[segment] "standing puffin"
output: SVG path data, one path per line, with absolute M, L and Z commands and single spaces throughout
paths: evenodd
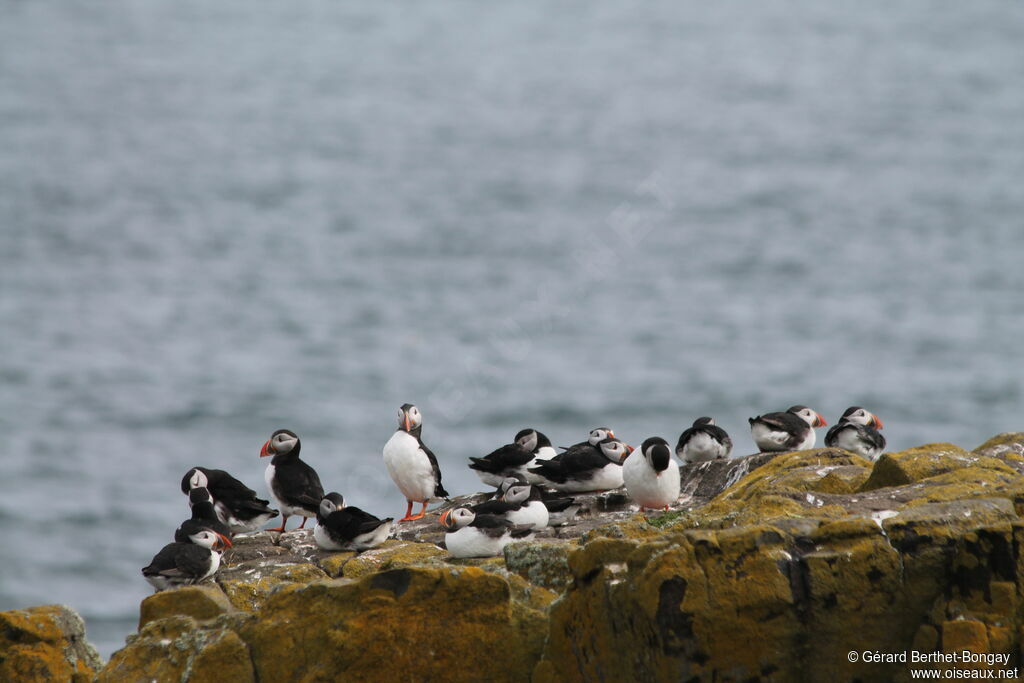
M 208 488 L 218 518 L 232 529 L 232 533 L 245 533 L 258 530 L 271 519 L 278 515 L 278 511 L 270 507 L 267 500 L 260 499 L 254 491 L 225 471 L 201 467 L 193 467 L 186 472 L 181 483 L 181 491 L 188 496 L 190 489 L 201 488 Z
M 188 537 L 190 542 L 176 542 L 165 545 L 153 558 L 150 564 L 142 569 L 143 576 L 157 591 L 201 582 L 213 575 L 220 566 L 221 548 L 231 546 L 230 541 L 225 537 L 209 529 L 203 529 Z
M 858 406 L 852 406 L 845 411 L 838 423 L 827 432 L 825 439 L 826 446 L 840 448 L 856 453 L 873 461 L 880 456 L 886 445 L 885 437 L 878 431 L 884 427 L 883 422 L 874 414 Z
M 752 437 L 761 452 L 779 452 L 810 449 L 814 447 L 816 435 L 813 428 L 827 426 L 825 419 L 817 412 L 803 405 L 794 405 L 785 412 L 774 412 L 747 419 L 750 424 Z
M 679 438 L 676 448 L 676 454 L 684 462 L 688 463 L 703 462 L 718 459 L 726 459 L 730 457 L 733 447 L 732 440 L 724 430 L 716 425 L 714 419 L 710 417 L 701 417 L 694 421 L 691 427 L 683 431 Z
M 383 520 L 357 507 L 345 506 L 344 498 L 340 493 L 332 492 L 326 495 L 321 502 L 317 517 L 317 525 L 314 529 L 314 539 L 320 548 L 326 550 L 363 550 L 375 547 L 387 540 L 393 528 L 393 518 L 388 518 Z
M 578 448 L 574 446 L 552 459 L 540 462 L 534 467 L 528 471 L 537 475 L 545 486 L 561 491 L 576 492 L 610 490 L 622 486 L 622 463 L 632 450 L 630 446 L 613 437 L 608 437 L 600 442 L 596 448 L 588 443 Z
M 206 488 L 198 487 L 189 491 L 189 502 L 192 514 L 190 519 L 186 520 L 175 530 L 174 541 L 185 543 L 190 542 L 189 538 L 200 531 L 208 529 L 220 535 L 230 539 L 233 535 L 233 531 L 219 519 L 215 511 L 211 496 Z
M 399 409 L 398 420 L 398 429 L 383 447 L 383 458 L 389 474 L 407 500 L 408 506 L 405 516 L 400 521 L 408 521 L 423 518 L 428 503 L 439 498 L 446 498 L 450 496 L 441 483 L 441 474 L 436 457 L 421 440 L 422 417 L 418 408 L 411 404 L 405 404 Z M 422 504 L 422 509 L 416 516 L 411 515 L 414 501 Z
M 481 458 L 470 458 L 469 469 L 473 470 L 483 483 L 489 486 L 499 487 L 504 479 L 509 477 L 526 478 L 526 468 L 533 463 L 536 457 L 535 448 L 543 434 L 533 429 L 524 429 L 514 436 L 513 443 L 508 443 Z
M 281 510 L 282 520 L 281 526 L 270 531 L 284 532 L 289 517 L 293 515 L 303 516 L 303 520 L 299 528 L 303 528 L 307 519 L 317 515 L 324 493 L 322 485 L 316 471 L 299 457 L 301 445 L 298 435 L 288 430 L 282 429 L 274 432 L 269 440 L 261 448 L 260 457 L 273 457 L 265 472 L 265 479 L 271 494 L 276 500 Z
M 681 485 L 678 464 L 672 459 L 668 444 L 662 437 L 651 437 L 644 441 L 639 451 L 635 451 L 628 456 L 622 468 L 622 474 L 628 495 L 640 506 L 640 510 L 664 508 L 666 511 L 679 497 Z
M 461 507 L 443 512 L 439 521 L 446 530 L 445 547 L 452 556 L 457 558 L 470 557 L 486 557 L 500 555 L 507 544 L 514 540 L 529 540 L 532 536 L 533 531 L 531 527 L 521 527 L 513 524 L 507 520 L 491 515 L 478 515 L 468 508 Z

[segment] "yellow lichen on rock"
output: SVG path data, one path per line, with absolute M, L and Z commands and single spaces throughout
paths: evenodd
M 0 612 L 0 681 L 70 681 L 81 682 L 90 681 L 102 663 L 94 648 L 85 639 L 85 628 L 80 616 L 69 608 L 62 605 L 47 605 L 20 610 Z
M 511 585 L 501 577 L 474 567 L 456 568 L 408 567 L 388 570 L 358 579 L 325 580 L 276 593 L 267 601 L 257 620 L 240 632 L 252 651 L 257 676 L 261 680 L 334 680 L 371 674 L 381 680 L 421 679 L 518 681 L 526 679 L 544 644 L 544 613 L 535 610 L 514 609 Z
M 151 621 L 174 615 L 190 616 L 198 620 L 211 619 L 230 611 L 232 607 L 227 597 L 216 584 L 204 584 L 157 592 L 144 599 L 140 607 L 139 627 L 141 628 Z
M 409 542 L 392 539 L 387 541 L 379 547 L 365 551 L 346 562 L 342 568 L 342 576 L 346 578 L 359 578 L 376 572 L 428 563 L 432 560 L 439 560 L 448 556 L 446 551 L 431 543 Z
M 237 570 L 217 578 L 217 582 L 233 608 L 250 612 L 257 611 L 269 595 L 283 586 L 293 584 L 302 584 L 326 578 L 325 571 L 310 563 L 291 563 L 279 565 L 269 564 L 244 570 Z

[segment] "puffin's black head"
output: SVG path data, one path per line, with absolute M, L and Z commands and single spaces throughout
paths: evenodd
M 189 493 L 189 502 L 190 506 L 194 506 L 198 504 L 212 504 L 213 500 L 207 488 L 203 487 L 195 487 Z
M 863 408 L 858 406 L 850 406 L 843 414 L 840 420 L 873 427 L 876 429 L 880 429 L 884 426 L 881 420 L 877 416 Z
M 301 445 L 299 438 L 294 432 L 286 429 L 281 429 L 274 432 L 271 438 L 262 446 L 260 457 L 272 457 L 284 454 L 291 454 L 298 455 Z
M 525 450 L 531 452 L 535 451 L 538 445 L 538 432 L 531 428 L 527 428 L 520 431 L 515 435 L 514 442 Z
M 418 408 L 412 404 L 407 403 L 402 405 L 399 410 L 398 419 L 399 429 L 414 434 L 418 433 L 422 426 L 422 416 Z
M 527 484 L 526 480 L 520 477 L 507 477 L 503 479 L 498 488 L 498 493 L 502 495 L 514 486 L 523 485 Z
M 705 426 L 710 426 L 715 425 L 715 421 L 712 417 L 708 417 L 700 417 L 695 420 L 692 426 L 695 428 Z
M 188 495 L 190 489 L 200 487 L 208 487 L 208 479 L 202 467 L 193 467 L 186 472 L 181 483 L 181 489 L 184 494 Z
M 332 513 L 345 507 L 345 500 L 341 493 L 334 492 L 329 492 L 322 500 L 319 507 L 319 511 L 320 517 L 326 518 Z
M 815 428 L 825 426 L 827 426 L 827 422 L 819 413 L 803 405 L 793 405 L 786 412 L 793 414 L 801 418 L 811 426 Z
M 614 437 L 609 437 L 602 440 L 598 445 L 605 457 L 616 464 L 622 464 L 625 460 L 634 450 L 631 446 Z
M 218 550 L 232 547 L 232 543 L 229 538 L 208 528 L 205 528 L 189 536 L 189 540 L 194 544 L 213 550 Z
M 592 445 L 597 446 L 603 441 L 609 438 L 615 438 L 613 430 L 608 427 L 599 427 L 591 430 L 589 435 L 588 442 Z
M 667 442 L 662 437 L 651 437 L 644 441 L 641 447 L 641 451 L 656 472 L 662 472 L 667 469 L 671 458 L 671 454 Z

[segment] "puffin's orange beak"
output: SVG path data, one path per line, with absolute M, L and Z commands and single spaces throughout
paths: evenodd
M 217 533 L 218 541 L 218 546 L 222 548 L 231 548 L 233 545 L 229 538 L 221 534 Z
M 446 510 L 440 515 L 439 519 L 439 523 L 443 526 L 447 528 L 448 526 L 448 520 L 451 510 Z
M 270 443 L 269 439 L 268 441 L 264 443 L 261 449 L 260 453 L 260 457 L 267 457 L 271 454 L 268 453 L 268 447 Z
M 877 429 L 883 429 L 884 425 L 881 419 L 876 416 L 877 415 L 872 414 L 872 420 L 873 426 Z
M 404 413 L 404 430 L 410 433 L 411 429 L 411 421 L 408 413 Z
M 615 436 L 614 432 L 610 429 L 607 432 L 608 436 L 614 438 Z
M 827 422 L 819 413 L 815 413 L 817 420 L 815 426 L 818 427 L 828 426 Z

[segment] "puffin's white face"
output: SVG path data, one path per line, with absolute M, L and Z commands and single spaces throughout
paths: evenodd
M 449 530 L 455 530 L 460 529 L 472 523 L 475 518 L 475 513 L 471 510 L 467 508 L 454 508 L 456 509 L 446 511 L 442 514 L 439 520 L 442 525 Z
M 499 492 L 503 495 L 512 487 L 518 485 L 525 484 L 524 480 L 514 477 L 506 477 L 501 483 L 499 487 Z
M 600 447 L 604 455 L 611 461 L 617 464 L 621 464 L 632 451 L 633 449 L 624 443 L 616 439 L 607 439 L 601 442 Z
M 208 479 L 204 473 L 200 470 L 196 469 L 189 480 L 189 489 L 202 488 L 206 488 L 208 485 Z
M 590 444 L 595 446 L 599 444 L 607 438 L 614 438 L 614 434 L 611 428 L 601 427 L 591 430 L 588 440 Z
M 535 430 L 531 430 L 514 442 L 527 451 L 532 452 L 536 449 L 538 438 Z
M 269 440 L 267 446 L 267 454 L 273 456 L 285 453 L 291 452 L 295 447 L 298 442 L 298 438 L 288 433 L 278 433 Z
M 194 534 L 189 537 L 194 544 L 213 550 L 222 548 L 226 543 L 229 544 L 224 536 L 210 530 L 204 530 Z
M 418 408 L 414 405 L 408 405 L 408 407 L 404 406 L 398 410 L 398 420 L 399 428 L 408 431 L 414 430 L 422 425 L 422 417 Z
M 843 419 L 856 424 L 868 426 L 869 425 L 879 429 L 883 427 L 882 421 L 874 414 L 862 408 L 857 408 L 844 414 Z
M 526 501 L 530 496 L 531 492 L 531 488 L 529 485 L 517 484 L 509 488 L 502 497 L 502 500 L 509 503 L 520 503 Z
M 801 409 L 792 412 L 806 422 L 812 427 L 818 427 L 827 426 L 827 423 L 821 415 L 815 411 L 809 408 L 801 407 Z
M 325 497 L 321 502 L 319 508 L 319 512 L 322 517 L 327 517 L 338 509 L 334 502 L 330 499 Z

